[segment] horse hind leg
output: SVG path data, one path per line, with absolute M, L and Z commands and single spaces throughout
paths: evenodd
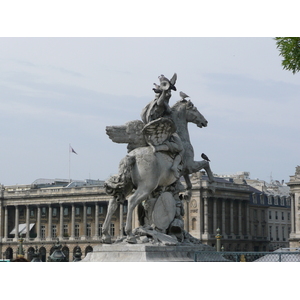
M 152 192 L 150 191 L 142 191 L 138 188 L 134 194 L 128 199 L 128 206 L 126 223 L 125 230 L 127 237 L 127 242 L 130 243 L 137 243 L 136 239 L 135 238 L 132 233 L 132 218 L 133 212 L 136 206 L 140 204 L 143 200 L 147 199 L 148 195 Z
M 116 210 L 118 206 L 117 200 L 115 196 L 109 201 L 109 202 L 107 214 L 105 220 L 103 224 L 102 231 L 102 235 L 101 240 L 103 243 L 110 244 L 112 243 L 110 234 L 109 233 L 109 227 L 111 220 L 112 216 Z

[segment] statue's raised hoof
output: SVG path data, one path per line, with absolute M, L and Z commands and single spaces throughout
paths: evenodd
M 136 244 L 137 242 L 136 238 L 133 236 L 128 236 L 126 240 L 128 243 L 132 244 Z
M 110 244 L 112 243 L 111 238 L 111 236 L 107 235 L 102 235 L 101 241 L 103 242 L 101 243 Z

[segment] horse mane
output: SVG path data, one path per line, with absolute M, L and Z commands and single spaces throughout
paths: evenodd
M 193 106 L 193 103 L 189 100 L 181 99 L 183 100 L 179 100 L 171 107 L 172 111 L 175 110 L 177 110 L 178 107 L 182 106 L 182 104 L 185 104 L 190 103 L 191 106 Z

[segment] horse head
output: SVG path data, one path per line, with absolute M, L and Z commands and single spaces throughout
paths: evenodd
M 205 127 L 207 126 L 208 122 L 202 114 L 201 114 L 190 100 L 189 101 L 185 100 L 179 100 L 172 108 L 173 112 L 174 110 L 185 114 L 186 123 L 187 122 L 191 122 L 195 124 L 200 128 Z

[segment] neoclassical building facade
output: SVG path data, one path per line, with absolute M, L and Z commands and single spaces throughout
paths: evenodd
M 91 185 L 72 187 L 55 186 L 55 183 L 53 187 L 34 187 L 31 185 L 1 187 L 0 208 L 0 249 L 2 258 L 12 259 L 15 255 L 18 247 L 18 236 L 15 229 L 24 238 L 23 245 L 25 252 L 25 258 L 29 257 L 35 246 L 37 246 L 42 256 L 42 260 L 46 261 L 48 256 L 52 253 L 54 244 L 58 237 L 68 261 L 72 261 L 75 251 L 79 247 L 84 257 L 89 251 L 92 251 L 94 245 L 99 243 L 101 235 L 101 228 L 104 221 L 107 209 L 109 198 L 105 193 L 103 185 Z M 126 205 L 121 205 L 113 217 L 110 227 L 111 236 L 121 236 L 123 225 L 126 215 Z
M 50 181 L 37 180 L 34 184 L 26 185 L 0 186 L 0 259 L 11 259 L 15 258 L 19 244 L 18 237 L 23 236 L 23 246 L 26 258 L 30 259 L 33 251 L 37 246 L 44 262 L 52 254 L 54 245 L 58 237 L 68 261 L 73 261 L 74 255 L 77 249 L 81 250 L 82 258 L 100 242 L 102 225 L 105 219 L 110 196 L 106 195 L 102 181 L 71 182 L 54 180 Z M 190 200 L 183 203 L 185 212 L 184 221 L 185 230 L 204 243 L 214 247 L 216 243 L 217 228 L 222 236 L 221 243 L 224 251 L 273 251 L 280 247 L 288 247 L 288 239 L 290 230 L 292 239 L 300 236 L 300 222 L 297 218 L 295 200 L 292 205 L 291 214 L 290 198 L 271 195 L 250 185 L 244 180 L 233 178 L 224 178 L 216 176 L 214 183 L 209 183 L 207 176 L 203 173 L 198 172 L 191 176 L 193 186 Z M 110 234 L 116 239 L 123 236 L 127 210 L 126 202 L 114 213 L 110 226 Z M 300 177 L 299 186 L 294 191 L 293 199 L 300 199 Z M 139 226 L 137 212 L 132 222 L 134 228 Z
M 300 166 L 296 166 L 296 170 L 294 175 L 290 176 L 290 181 L 286 184 L 290 187 L 291 203 L 291 226 L 290 243 L 290 247 L 293 248 L 299 248 L 300 246 Z

